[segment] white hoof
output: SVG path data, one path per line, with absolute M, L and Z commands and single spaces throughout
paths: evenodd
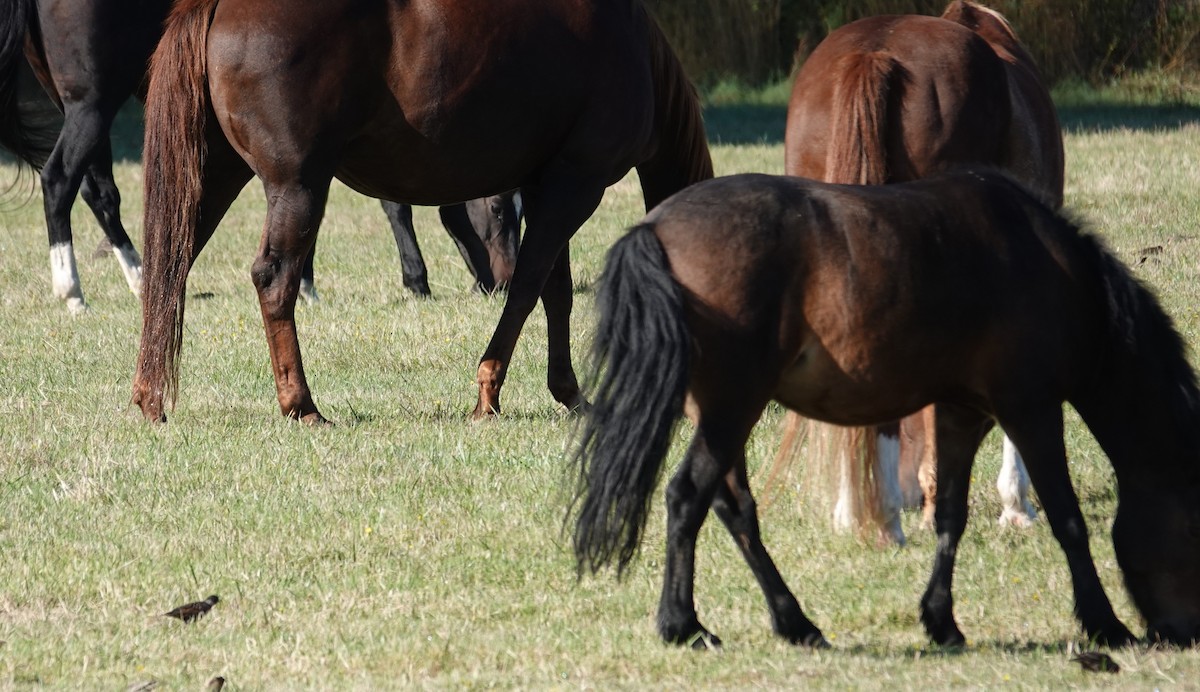
M 306 280 L 301 280 L 299 290 L 299 295 L 306 303 L 311 305 L 319 302 L 319 298 L 314 283 Z

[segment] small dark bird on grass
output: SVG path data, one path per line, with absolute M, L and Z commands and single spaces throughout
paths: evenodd
M 219 600 L 218 595 L 211 595 L 206 600 L 189 603 L 178 607 L 164 614 L 166 616 L 179 619 L 186 623 L 191 623 L 207 613 Z
M 208 681 L 206 688 L 207 692 L 221 692 L 225 684 L 225 679 L 221 676 L 216 676 Z
M 1096 651 L 1082 652 L 1072 658 L 1071 660 L 1079 663 L 1083 669 L 1087 671 L 1098 672 L 1119 673 L 1120 669 L 1119 665 L 1108 655 L 1104 653 Z

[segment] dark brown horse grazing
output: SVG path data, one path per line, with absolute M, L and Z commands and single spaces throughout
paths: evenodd
M 144 325 L 132 397 L 149 419 L 163 418 L 164 397 L 175 397 L 187 273 L 234 197 L 253 174 L 262 179 L 268 201 L 266 226 L 251 273 L 260 301 L 282 414 L 310 422 L 323 421 L 305 379 L 293 315 L 301 266 L 315 239 L 332 177 L 375 197 L 438 205 L 520 188 L 528 221 L 503 314 L 479 365 L 477 417 L 498 411 L 500 389 L 521 328 L 540 295 L 548 324 L 548 386 L 556 399 L 572 409 L 583 404 L 568 350 L 572 295 L 567 242 L 598 205 L 606 188 L 636 166 L 648 208 L 692 182 L 712 177 L 712 169 L 696 96 L 662 33 L 639 2 L 511 0 L 482 4 L 469 0 L 320 0 L 187 0 L 176 5 L 153 61 L 147 103 Z
M 697 184 L 663 202 L 610 251 L 598 293 L 599 320 L 593 354 L 599 380 L 576 454 L 581 462 L 573 541 L 580 569 L 597 570 L 615 557 L 620 571 L 636 554 L 658 476 L 687 396 L 697 432 L 667 491 L 667 548 L 657 628 L 668 642 L 717 642 L 697 619 L 693 598 L 695 538 L 711 507 L 729 529 L 765 594 L 775 631 L 792 642 L 819 646 L 824 640 L 784 583 L 760 539 L 755 504 L 748 487 L 744 443 L 771 399 L 807 417 L 842 425 L 863 425 L 899 418 L 937 401 L 937 550 L 930 581 L 921 601 L 921 619 L 931 639 L 943 645 L 964 643 L 952 611 L 951 583 L 956 551 L 967 520 L 969 474 L 978 444 L 997 421 L 1022 453 L 1072 577 L 1076 614 L 1088 636 L 1113 646 L 1135 639 L 1114 614 L 1091 559 L 1087 528 L 1069 478 L 1063 438 L 1063 401 L 1070 401 L 1106 453 L 1116 472 L 1119 498 L 1112 539 L 1126 586 L 1153 637 L 1184 645 L 1200 639 L 1200 394 L 1178 333 L 1151 293 L 1092 236 L 1086 236 L 1002 173 L 966 170 L 911 183 L 871 187 L 824 184 L 799 178 L 743 175 Z
M 879 16 L 856 21 L 833 32 L 816 48 L 797 74 L 789 106 L 785 170 L 788 174 L 836 183 L 879 184 L 915 180 L 955 165 L 978 163 L 999 167 L 1041 194 L 1056 207 L 1062 204 L 1064 167 L 1062 137 L 1053 103 L 1036 66 L 1002 15 L 972 2 L 954 0 L 940 18 L 915 15 Z M 899 466 L 917 467 L 925 495 L 926 522 L 932 521 L 935 412 L 931 409 L 897 422 L 866 429 L 839 429 L 817 424 L 807 437 L 816 451 L 840 466 L 835 521 L 840 526 L 881 524 L 881 539 L 903 543 L 897 470 Z M 998 485 L 1004 506 L 1002 523 L 1024 524 L 1037 514 L 1028 500 L 1028 476 L 1010 441 L 1005 437 L 1005 456 Z M 785 463 L 794 452 L 802 419 L 792 413 L 779 459 Z
M 79 192 L 94 213 L 107 239 L 103 246 L 114 253 L 134 294 L 141 290 L 142 263 L 120 220 L 120 195 L 112 174 L 112 155 L 109 130 L 118 111 L 143 83 L 149 58 L 163 31 L 162 25 L 170 7 L 169 0 L 8 0 L 0 3 L 0 145 L 40 172 L 49 237 L 53 295 L 65 301 L 71 313 L 86 308 L 76 265 L 69 214 Z M 520 219 L 509 195 L 470 202 L 470 208 L 454 205 L 442 211 L 443 224 L 453 237 L 481 289 L 490 292 L 510 278 L 515 261 Z M 404 284 L 417 295 L 430 296 L 425 265 L 412 226 L 411 207 L 391 202 L 383 202 L 400 254 Z M 29 114 L 19 101 L 17 75 L 23 53 L 48 95 L 65 116 L 58 133 L 42 132 L 36 113 Z M 311 254 L 304 270 L 306 298 L 314 298 Z

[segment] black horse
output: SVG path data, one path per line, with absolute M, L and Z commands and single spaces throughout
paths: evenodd
M 85 308 L 73 250 L 70 210 L 80 193 L 97 218 L 134 294 L 141 292 L 141 259 L 120 220 L 120 196 L 112 174 L 112 156 L 109 131 L 118 111 L 131 95 L 142 95 L 148 60 L 162 32 L 170 0 L 7 0 L 0 4 L 0 145 L 40 171 L 49 237 L 53 291 L 74 313 Z M 477 202 L 475 210 L 451 209 L 442 215 L 446 226 L 460 248 L 480 288 L 490 291 L 510 278 L 515 262 L 519 224 L 510 196 Z M 430 295 L 424 263 L 412 228 L 410 208 L 390 202 L 383 202 L 401 255 L 404 284 L 417 295 Z M 63 124 L 56 140 L 30 126 L 28 103 L 24 109 L 17 89 L 22 51 L 44 89 L 63 114 Z M 312 298 L 311 256 L 306 265 L 306 296 Z M 487 225 L 474 227 L 462 221 L 468 216 Z M 499 208 L 505 216 L 498 218 L 489 211 Z
M 1071 573 L 1076 615 L 1088 636 L 1110 646 L 1135 640 L 1115 614 L 1093 565 L 1084 518 L 1069 479 L 1063 436 L 1063 402 L 1069 400 L 1109 457 L 1118 480 L 1118 506 L 1112 530 L 1115 554 L 1134 604 L 1149 625 L 1149 637 L 1186 645 L 1200 639 L 1200 393 L 1181 338 L 1156 300 L 1096 238 L 1084 234 L 1002 174 L 967 170 L 922 181 L 882 186 L 831 185 L 789 177 L 736 176 L 698 184 L 664 201 L 610 251 L 597 300 L 600 317 L 594 350 L 596 365 L 606 365 L 579 445 L 580 487 L 574 542 L 580 569 L 597 569 L 615 558 L 623 568 L 636 553 L 675 423 L 687 403 L 697 432 L 667 491 L 667 551 L 657 627 L 666 640 L 684 643 L 718 643 L 698 620 L 693 600 L 695 539 L 711 507 L 727 527 L 766 595 L 775 632 L 795 644 L 822 645 L 822 633 L 802 612 L 761 541 L 756 508 L 748 487 L 745 442 L 771 399 L 809 418 L 856 426 L 889 422 L 937 402 L 936 557 L 920 611 L 927 634 L 939 644 L 960 645 L 965 640 L 954 619 L 951 585 L 958 542 L 966 525 L 972 461 L 985 433 L 998 422 L 1020 451 Z

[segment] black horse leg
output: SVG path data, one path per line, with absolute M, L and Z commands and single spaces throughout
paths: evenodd
M 98 110 L 90 105 L 72 103 L 67 105 L 63 129 L 41 173 L 41 178 L 50 249 L 53 294 L 66 302 L 69 310 L 74 313 L 86 310 L 74 255 L 70 217 L 71 208 L 78 193 L 85 173 L 106 135 L 111 119 L 105 119 Z
M 1109 646 L 1125 646 L 1137 641 L 1130 631 L 1117 617 L 1098 577 L 1090 551 L 1086 524 L 1070 481 L 1063 438 L 1062 405 L 1054 404 L 1039 419 L 1022 409 L 1022 415 L 1012 419 L 1001 418 L 1001 423 L 1024 459 L 1033 485 L 1038 494 L 1054 536 L 1065 553 L 1072 580 L 1075 603 L 1075 614 L 1087 635 L 1101 644 Z
M 415 236 L 412 209 L 410 205 L 381 200 L 382 207 L 389 221 L 400 257 L 403 285 L 416 295 L 422 297 L 431 297 L 431 292 L 428 282 L 427 268 Z
M 314 264 L 316 247 L 314 243 L 313 248 L 308 252 L 301 269 L 301 275 L 299 287 L 299 296 L 308 304 L 319 302 L 319 296 L 315 288 L 314 273 Z
M 83 178 L 80 193 L 82 198 L 92 211 L 105 234 L 106 239 L 120 266 L 131 291 L 136 295 L 140 295 L 142 276 L 142 265 L 141 258 L 123 226 L 120 215 L 120 194 L 113 177 L 111 141 L 104 135 Z
M 546 175 L 546 185 L 523 189 L 528 221 L 525 239 L 521 244 L 516 268 L 501 317 L 477 368 L 478 400 L 472 416 L 477 419 L 499 412 L 501 387 L 523 325 L 541 295 L 556 261 L 571 237 L 599 205 L 605 190 L 602 177 L 584 177 L 560 170 Z M 569 321 L 570 303 L 552 298 L 551 302 L 565 308 L 568 314 L 558 315 L 551 306 L 547 311 L 547 320 Z M 560 278 L 554 291 L 561 293 L 563 283 Z M 563 270 L 569 271 L 569 266 L 564 265 Z
M 542 299 L 547 321 L 547 346 L 548 352 L 547 385 L 554 398 L 572 412 L 582 412 L 588 404 L 583 397 L 572 366 L 570 350 L 570 317 L 573 305 L 573 285 L 570 269 L 569 246 L 563 248 L 547 279 L 542 292 Z
M 731 534 L 755 576 L 764 594 L 771 614 L 773 630 L 791 643 L 817 647 L 829 646 L 821 632 L 803 613 L 797 601 L 787 586 L 762 542 L 755 503 L 748 486 L 743 447 L 736 462 L 716 491 L 712 506 Z
M 695 548 L 698 534 L 729 465 L 728 460 L 718 459 L 705 438 L 703 428 L 699 428 L 679 468 L 666 488 L 667 528 L 664 582 L 657 617 L 659 635 L 668 643 L 689 644 L 695 649 L 721 645 L 720 640 L 700 624 L 694 605 Z
M 931 577 L 920 603 L 921 619 L 928 634 L 935 643 L 945 646 L 962 646 L 966 640 L 957 625 L 953 613 L 952 580 L 957 548 L 967 523 L 969 481 L 971 468 L 979 445 L 992 424 L 991 420 L 980 412 L 960 406 L 938 405 L 936 409 L 937 479 L 936 505 L 934 519 L 938 540 Z
M 439 215 L 444 227 L 453 239 L 463 259 L 472 275 L 476 280 L 476 287 L 487 294 L 495 291 L 496 283 L 491 267 L 488 250 L 480 239 L 467 211 L 466 203 L 439 207 Z

